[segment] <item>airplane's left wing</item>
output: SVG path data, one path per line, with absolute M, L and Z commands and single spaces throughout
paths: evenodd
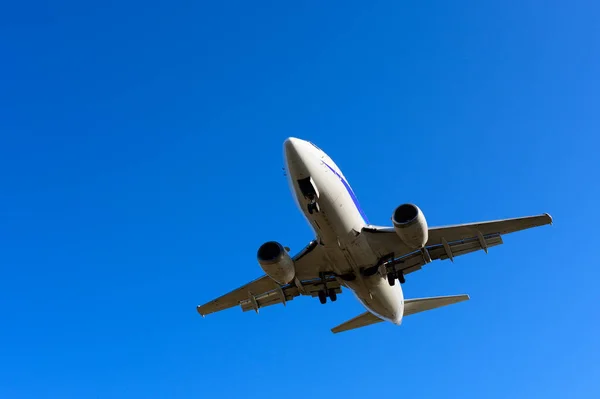
M 327 290 L 332 289 L 337 293 L 341 293 L 341 286 L 332 274 L 327 274 L 329 266 L 320 246 L 314 241 L 293 257 L 296 270 L 296 278 L 290 284 L 280 285 L 269 277 L 265 275 L 211 301 L 203 305 L 197 306 L 197 311 L 203 316 L 240 305 L 242 311 L 255 310 L 257 313 L 259 308 L 276 304 L 285 303 L 301 295 L 318 296 L 318 292 L 324 288 L 324 283 Z M 325 273 L 322 278 L 321 273 Z
M 546 214 L 508 219 L 429 228 L 428 232 L 429 238 L 423 251 L 411 251 L 399 238 L 392 227 L 366 226 L 362 231 L 371 247 L 378 255 L 383 257 L 390 256 L 391 262 L 387 263 L 385 273 L 400 273 L 407 274 L 418 270 L 424 265 L 434 260 L 454 259 L 454 257 L 480 250 L 487 251 L 490 247 L 503 244 L 502 235 L 552 223 L 552 217 Z

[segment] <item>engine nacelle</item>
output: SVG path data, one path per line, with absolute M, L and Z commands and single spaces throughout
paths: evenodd
M 279 284 L 284 285 L 289 283 L 295 278 L 295 266 L 293 261 L 284 247 L 276 241 L 269 241 L 260 246 L 257 253 L 257 258 L 260 265 L 263 270 L 268 276 Z
M 413 204 L 402 204 L 396 208 L 393 214 L 392 219 L 395 231 L 402 241 L 408 246 L 413 249 L 423 248 L 426 244 L 428 240 L 428 226 L 425 217 L 419 208 Z

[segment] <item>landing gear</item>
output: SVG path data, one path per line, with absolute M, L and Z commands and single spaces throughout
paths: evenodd
M 326 277 L 324 273 L 320 273 L 320 278 L 323 284 L 323 288 L 322 289 L 318 291 L 318 294 L 319 300 L 321 304 L 325 304 L 327 302 L 327 298 L 328 298 L 332 301 L 330 302 L 335 302 L 337 299 L 337 294 L 335 289 L 333 288 L 328 288 L 327 286 L 327 282 Z
M 390 286 L 394 286 L 395 285 L 395 281 L 397 278 L 401 285 L 405 283 L 405 277 L 402 271 L 398 271 L 400 272 L 392 272 L 387 275 L 387 279 Z
M 297 180 L 298 185 L 305 199 L 308 199 L 307 209 L 310 215 L 316 212 L 320 212 L 320 209 L 317 200 L 319 196 L 318 192 L 310 176 L 305 178 Z
M 387 279 L 390 286 L 394 286 L 395 284 L 396 279 L 394 275 L 394 274 L 391 273 L 387 275 Z
M 404 284 L 405 282 L 405 277 L 402 271 L 398 272 L 398 279 L 401 284 Z
M 319 300 L 321 304 L 325 304 L 327 300 L 327 296 L 325 291 L 323 290 L 322 290 L 318 292 L 318 294 Z
M 307 209 L 309 213 L 309 214 L 313 214 L 313 212 L 320 212 L 320 208 L 317 202 L 313 200 L 313 201 L 307 204 Z
M 327 290 L 320 290 L 318 293 L 319 300 L 321 304 L 325 304 L 327 302 L 327 298 L 328 298 L 332 301 L 330 302 L 335 302 L 337 299 L 337 294 L 335 290 L 336 289 L 331 289 Z
M 329 293 L 328 295 L 331 302 L 335 302 L 337 299 L 337 295 L 334 289 L 329 289 Z

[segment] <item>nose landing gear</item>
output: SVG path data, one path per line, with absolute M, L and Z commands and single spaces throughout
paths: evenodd
M 317 202 L 317 199 L 319 195 L 318 191 L 315 185 L 310 176 L 297 181 L 299 188 L 303 195 L 309 202 L 307 205 L 307 209 L 310 215 L 316 212 L 320 212 L 320 208 Z
M 310 200 L 312 201 L 307 204 L 307 209 L 309 213 L 309 214 L 313 214 L 313 212 L 320 212 L 320 208 L 318 204 L 314 198 L 313 198 Z

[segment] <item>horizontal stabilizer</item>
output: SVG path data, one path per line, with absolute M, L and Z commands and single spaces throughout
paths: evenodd
M 469 300 L 469 295 L 463 294 L 464 295 L 442 296 L 438 297 L 420 298 L 405 300 L 404 316 L 408 316 L 417 313 L 430 310 L 464 301 Z
M 370 312 L 366 312 L 336 327 L 331 330 L 333 333 L 337 333 L 366 326 L 384 321 L 378 317 Z
M 404 305 L 404 316 L 408 316 L 414 314 L 461 302 L 470 299 L 468 295 L 464 294 L 462 295 L 444 296 L 436 297 L 420 298 L 405 300 Z M 338 333 L 370 325 L 384 321 L 377 316 L 369 312 L 366 312 L 330 330 L 334 333 Z

